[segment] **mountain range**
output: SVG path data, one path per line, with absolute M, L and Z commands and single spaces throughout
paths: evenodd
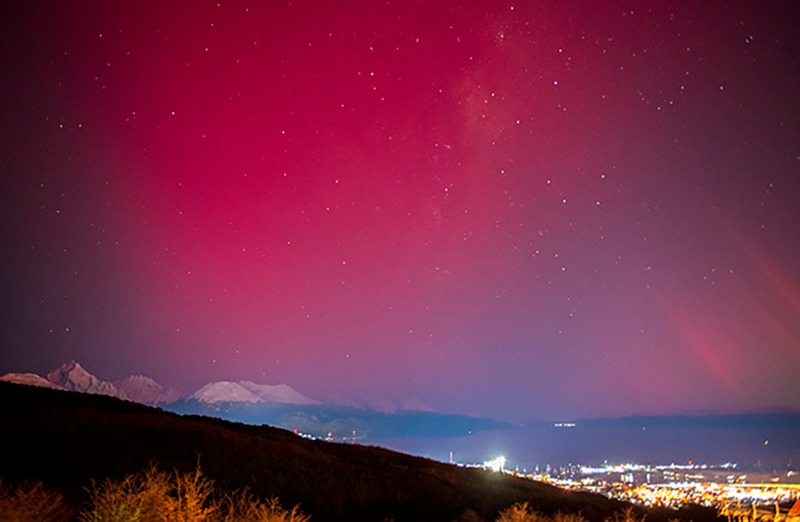
M 413 410 L 400 410 L 390 413 L 352 405 L 327 404 L 302 394 L 286 384 L 269 385 L 245 381 L 219 381 L 207 383 L 189 395 L 181 395 L 177 390 L 163 386 L 148 376 L 135 375 L 113 382 L 100 379 L 87 371 L 77 361 L 70 361 L 43 377 L 33 373 L 10 373 L 0 376 L 0 381 L 96 395 L 104 395 L 161 408 L 175 413 L 208 416 L 248 424 L 277 426 L 315 437 L 349 441 L 382 438 L 446 436 L 466 435 L 475 431 L 510 427 L 508 424 L 490 419 Z
M 151 378 L 143 375 L 132 375 L 124 379 L 113 382 L 100 379 L 86 370 L 77 361 L 69 361 L 44 377 L 33 373 L 10 373 L 0 376 L 0 381 L 114 397 L 153 406 L 171 404 L 183 399 L 191 400 L 210 405 L 217 405 L 225 403 L 245 403 L 252 404 L 267 403 L 308 405 L 321 403 L 296 391 L 286 384 L 281 384 L 273 386 L 254 383 L 250 381 L 221 381 L 208 383 L 189 395 L 183 396 L 175 389 L 162 386 Z

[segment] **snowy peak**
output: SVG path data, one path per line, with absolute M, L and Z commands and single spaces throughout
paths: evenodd
M 218 382 L 208 383 L 192 394 L 187 398 L 197 400 L 201 402 L 212 404 L 227 402 L 233 402 L 256 403 L 263 402 L 261 398 L 238 383 L 227 381 L 220 381 Z
M 122 380 L 114 382 L 115 387 L 126 395 L 128 399 L 137 402 L 150 405 L 167 404 L 173 403 L 179 399 L 180 395 L 176 390 L 164 387 L 151 378 L 143 375 L 132 375 Z
M 184 398 L 177 390 L 163 386 L 151 378 L 143 375 L 133 375 L 114 383 L 102 380 L 88 372 L 74 360 L 47 374 L 47 378 L 31 373 L 9 373 L 0 377 L 1 381 L 93 394 L 106 395 L 154 406 L 171 404 Z M 220 381 L 208 383 L 186 398 L 206 404 L 217 405 L 225 403 L 272 404 L 316 405 L 320 402 L 302 394 L 285 384 L 271 385 L 261 384 L 244 381 Z
M 54 384 L 62 387 L 67 390 L 85 393 L 111 396 L 126 399 L 128 398 L 125 393 L 119 390 L 110 382 L 101 380 L 83 369 L 79 363 L 72 361 L 63 365 L 47 375 L 47 380 Z
M 258 396 L 265 402 L 297 404 L 305 405 L 312 404 L 319 404 L 319 402 L 298 392 L 286 384 L 270 385 L 257 384 L 250 381 L 239 381 L 240 385 L 249 391 Z
M 53 383 L 42 377 L 37 374 L 31 373 L 8 373 L 0 377 L 0 381 L 10 382 L 12 383 L 54 389 L 65 390 L 65 387 Z
M 206 384 L 187 398 L 210 404 L 216 404 L 230 402 L 249 403 L 253 404 L 262 403 L 302 404 L 319 404 L 315 400 L 299 393 L 287 385 L 283 384 L 273 386 L 258 384 L 248 381 L 233 382 L 229 381 L 219 381 Z

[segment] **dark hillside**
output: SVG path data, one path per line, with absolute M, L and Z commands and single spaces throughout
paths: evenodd
M 547 514 L 580 511 L 587 519 L 599 521 L 626 506 L 595 495 L 571 493 L 546 485 L 495 473 L 458 467 L 373 447 L 329 443 L 304 439 L 282 429 L 238 424 L 206 417 L 183 416 L 108 397 L 56 391 L 0 382 L 0 405 L 4 419 L 0 447 L 0 478 L 9 483 L 35 478 L 78 499 L 92 480 L 123 477 L 157 464 L 161 470 L 191 471 L 198 465 L 222 489 L 248 488 L 256 495 L 264 497 L 278 496 L 284 506 L 300 505 L 313 521 L 380 520 L 391 517 L 398 521 L 451 521 L 470 508 L 488 520 L 494 520 L 500 510 L 518 501 L 527 501 L 537 510 Z M 675 518 L 675 513 L 648 511 L 648 522 Z M 697 522 L 708 513 L 698 511 L 691 516 Z

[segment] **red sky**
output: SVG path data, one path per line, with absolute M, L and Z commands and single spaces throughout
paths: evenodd
M 108 380 L 139 372 L 186 390 L 214 379 L 248 379 L 270 384 L 285 383 L 322 400 L 351 400 L 387 408 L 420 403 L 436 410 L 518 419 L 800 408 L 800 107 L 799 10 L 794 2 L 754 4 L 659 2 L 108 2 L 78 2 L 16 2 L 2 18 L 2 147 L 4 235 L 0 371 L 49 371 L 71 358 Z

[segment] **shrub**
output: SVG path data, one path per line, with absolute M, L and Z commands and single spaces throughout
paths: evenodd
M 453 522 L 483 522 L 483 520 L 477 512 L 471 509 L 467 509 Z
M 522 502 L 513 505 L 501 512 L 497 522 L 587 522 L 587 519 L 580 514 L 575 514 L 560 512 L 555 513 L 552 517 L 546 516 L 531 510 L 527 502 Z M 615 519 L 612 521 L 607 519 L 606 522 L 622 522 L 626 519 Z M 633 519 L 627 522 L 640 522 Z
M 300 512 L 299 507 L 296 506 L 290 510 L 283 509 L 276 498 L 272 498 L 266 502 L 252 496 L 246 489 L 226 496 L 221 504 L 221 508 L 214 519 L 215 522 L 307 522 L 311 519 Z
M 633 506 L 630 506 L 624 510 L 616 512 L 613 516 L 605 519 L 605 522 L 645 522 L 646 515 L 642 515 L 640 518 L 635 512 Z
M 94 485 L 90 491 L 90 508 L 81 513 L 80 520 L 84 522 L 140 522 L 160 520 L 165 520 L 161 515 L 165 513 L 167 499 L 170 489 L 169 476 L 152 468 L 147 472 L 127 476 L 120 480 L 107 479 L 99 485 Z
M 301 513 L 298 507 L 287 510 L 281 507 L 277 499 L 263 501 L 253 496 L 246 490 L 230 493 L 221 498 L 215 496 L 213 481 L 204 477 L 199 469 L 191 473 L 165 473 L 152 468 L 146 472 L 128 476 L 121 480 L 107 480 L 90 491 L 90 507 L 82 513 L 80 518 L 82 522 L 309 522 L 309 517 Z
M 549 522 L 549 520 L 538 513 L 531 511 L 528 502 L 518 502 L 507 508 L 501 512 L 496 522 Z
M 166 497 L 162 514 L 163 520 L 173 522 L 202 522 L 207 520 L 219 507 L 210 499 L 213 492 L 213 482 L 209 479 L 203 477 L 199 468 L 192 473 L 182 474 L 174 473 L 170 493 Z
M 0 520 L 8 522 L 59 522 L 71 520 L 74 515 L 74 511 L 65 501 L 64 497 L 59 492 L 45 488 L 41 482 L 37 482 L 13 488 L 9 488 L 0 480 Z
M 587 519 L 578 513 L 569 513 L 557 512 L 553 517 L 553 522 L 588 522 Z

